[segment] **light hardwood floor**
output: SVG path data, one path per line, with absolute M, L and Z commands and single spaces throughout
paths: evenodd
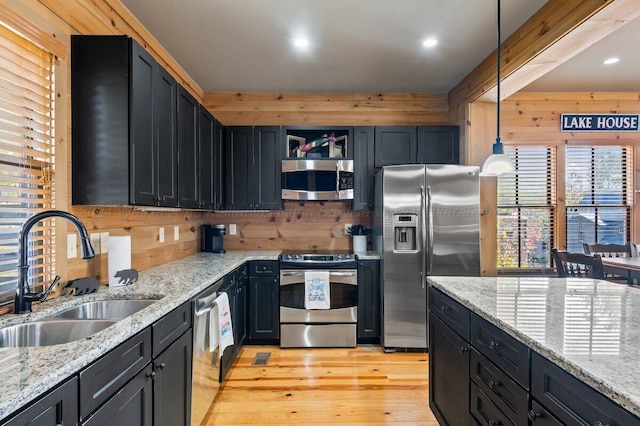
M 341 425 L 388 424 L 437 426 L 438 424 L 428 406 L 428 353 L 384 353 L 379 346 L 362 345 L 355 348 L 331 349 L 281 349 L 275 346 L 245 346 L 217 395 L 216 399 L 205 420 L 207 425 L 319 425 L 336 423 Z M 257 352 L 271 352 L 267 366 L 251 366 L 254 357 Z

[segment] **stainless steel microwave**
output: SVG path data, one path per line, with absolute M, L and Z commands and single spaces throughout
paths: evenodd
M 282 200 L 353 200 L 353 160 L 341 159 L 293 159 L 291 160 L 282 160 Z

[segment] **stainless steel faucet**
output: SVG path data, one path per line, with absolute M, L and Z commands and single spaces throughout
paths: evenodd
M 29 288 L 28 279 L 28 238 L 31 228 L 41 220 L 52 217 L 59 217 L 67 219 L 74 224 L 80 236 L 80 245 L 83 259 L 93 258 L 95 253 L 90 241 L 85 227 L 77 217 L 65 211 L 53 210 L 48 210 L 36 214 L 25 221 L 21 228 L 19 238 L 19 253 L 18 276 L 18 282 L 15 301 L 14 313 L 19 314 L 31 312 L 31 306 L 33 301 L 44 301 L 61 277 L 56 276 L 44 293 L 32 293 Z

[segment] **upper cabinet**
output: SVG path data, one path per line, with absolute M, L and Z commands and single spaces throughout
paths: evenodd
M 281 163 L 282 157 L 280 148 L 282 144 L 281 128 L 277 126 L 234 126 L 226 128 L 226 135 L 225 154 L 227 159 L 226 166 L 226 208 L 233 210 L 250 210 L 254 209 L 269 210 L 277 210 L 282 209 L 281 188 Z
M 389 165 L 418 163 L 423 164 L 459 164 L 459 130 L 457 126 L 383 126 L 375 128 L 375 167 L 381 167 Z
M 200 165 L 199 150 L 200 132 L 198 120 L 200 115 L 199 104 L 194 97 L 179 85 L 177 99 L 177 129 L 178 165 L 178 206 L 186 208 L 201 208 L 200 191 Z
M 177 206 L 177 146 L 176 107 L 177 83 L 137 42 L 125 36 L 71 36 L 72 141 L 72 204 L 119 205 Z

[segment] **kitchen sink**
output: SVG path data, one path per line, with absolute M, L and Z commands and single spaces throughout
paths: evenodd
M 47 320 L 34 321 L 6 327 L 0 329 L 0 347 L 30 347 L 45 346 L 68 343 L 88 337 L 116 323 L 116 320 L 74 320 L 62 319 L 58 320 L 51 319 Z
M 49 318 L 70 319 L 80 319 L 84 320 L 91 319 L 102 319 L 119 320 L 129 316 L 156 302 L 156 300 L 130 300 L 110 300 L 86 302 L 50 316 Z

